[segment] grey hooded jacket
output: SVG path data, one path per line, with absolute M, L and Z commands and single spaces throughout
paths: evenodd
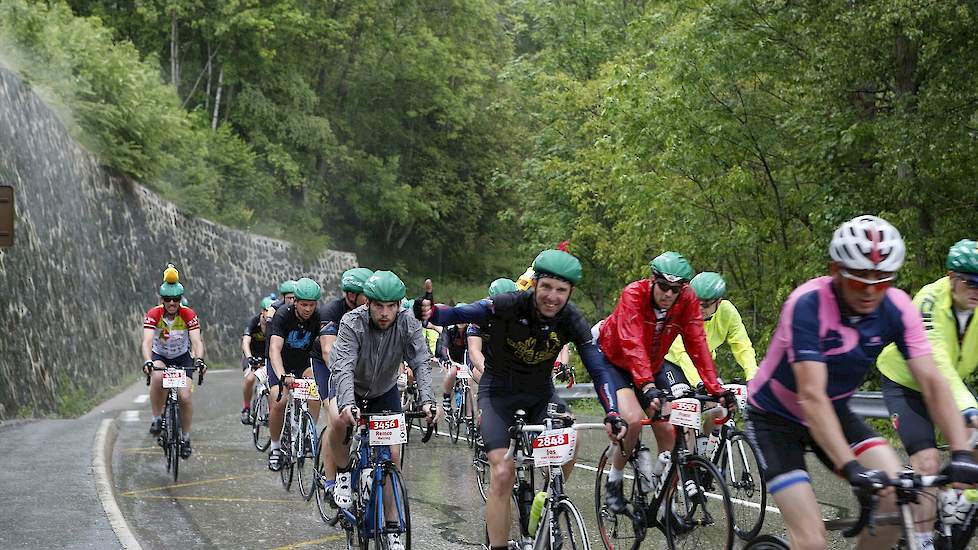
M 355 395 L 368 399 L 381 396 L 396 385 L 400 364 L 404 360 L 413 371 L 419 388 L 422 402 L 434 402 L 430 361 L 431 355 L 420 322 L 407 312 L 399 312 L 393 324 L 385 330 L 381 330 L 371 324 L 368 307 L 365 303 L 342 316 L 337 336 L 329 356 L 330 384 L 335 384 L 338 409 L 355 404 Z

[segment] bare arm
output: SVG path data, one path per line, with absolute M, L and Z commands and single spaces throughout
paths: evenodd
M 271 363 L 273 370 L 278 378 L 281 379 L 285 376 L 285 371 L 281 354 L 285 339 L 277 335 L 272 335 L 270 339 L 268 359 Z
M 954 399 L 947 398 L 951 395 L 948 383 L 938 369 L 932 355 L 923 355 L 907 360 L 907 365 L 920 385 L 928 411 L 947 438 L 952 450 L 970 450 L 967 445 L 967 433 Z
M 152 345 L 155 334 L 155 329 L 144 328 L 142 343 L 142 354 L 145 361 L 152 361 Z
M 189 331 L 189 336 L 191 343 L 191 352 L 193 357 L 202 359 L 205 351 L 201 335 L 199 329 Z
M 484 371 L 485 365 L 485 358 L 482 352 L 483 338 L 476 336 L 467 336 L 467 342 L 468 352 L 473 371 L 473 377 L 477 377 L 477 382 L 481 377 Z
M 827 367 L 825 363 L 813 361 L 802 361 L 792 364 L 797 384 L 799 400 L 805 419 L 819 419 L 806 424 L 816 443 L 826 452 L 837 468 L 841 467 L 856 458 L 844 435 L 842 428 L 826 390 L 827 384 Z
M 243 335 L 241 343 L 241 348 L 245 357 L 250 358 L 251 356 L 250 348 L 251 336 L 249 335 Z
M 335 335 L 324 335 L 320 337 L 321 347 L 323 358 L 324 363 L 328 364 L 329 360 L 329 356 L 333 346 L 333 344 L 336 340 L 337 336 Z

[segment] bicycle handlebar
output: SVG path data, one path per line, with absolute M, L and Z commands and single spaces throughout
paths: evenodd
M 913 493 L 930 487 L 941 486 L 950 483 L 950 478 L 944 474 L 921 476 L 909 472 L 898 478 L 890 479 L 884 484 L 875 484 L 872 488 L 852 489 L 860 505 L 860 514 L 854 524 L 849 528 L 842 531 L 843 536 L 850 538 L 856 536 L 868 526 L 872 532 L 875 526 L 875 518 L 874 513 L 878 503 L 877 492 L 887 487 L 895 487 L 899 493 Z
M 385 416 L 398 413 L 387 412 L 371 413 L 356 413 L 357 426 L 364 426 L 371 416 Z M 419 411 L 407 411 L 400 414 L 405 414 L 405 419 L 420 418 L 428 418 L 426 413 Z M 427 443 L 432 437 L 434 429 L 434 423 L 428 423 L 426 428 L 425 433 L 422 437 L 422 442 Z M 346 432 L 343 442 L 344 445 L 349 444 L 352 439 L 354 426 L 348 426 Z
M 151 371 L 166 371 L 172 369 L 176 369 L 193 372 L 198 370 L 197 366 L 193 364 L 190 368 L 171 367 L 167 366 L 163 367 L 159 367 L 154 364 L 151 369 Z M 200 370 L 198 374 L 198 386 L 202 385 L 204 377 L 204 370 Z M 150 385 L 151 379 L 151 372 L 145 373 L 146 383 L 147 386 Z

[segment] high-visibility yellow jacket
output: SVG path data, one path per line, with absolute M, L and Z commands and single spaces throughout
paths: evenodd
M 704 323 L 708 346 L 715 359 L 717 350 L 725 341 L 729 344 L 735 360 L 744 370 L 746 379 L 752 379 L 758 369 L 755 352 L 739 312 L 735 306 L 728 300 L 721 300 L 715 314 Z M 681 335 L 673 343 L 665 358 L 668 361 L 681 367 L 691 385 L 697 385 L 701 379 L 691 359 L 685 350 Z

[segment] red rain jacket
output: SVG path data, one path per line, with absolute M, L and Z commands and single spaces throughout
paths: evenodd
M 666 314 L 660 334 L 656 337 L 656 319 L 652 304 L 652 282 L 648 279 L 642 279 L 626 286 L 614 311 L 601 325 L 599 342 L 602 352 L 613 364 L 630 372 L 636 386 L 640 390 L 646 383 L 654 383 L 654 377 L 661 369 L 664 358 L 677 335 L 682 335 L 685 348 L 710 394 L 719 395 L 724 391 L 717 378 L 715 365 L 707 343 L 699 301 L 694 291 L 686 284 L 676 301 Z

